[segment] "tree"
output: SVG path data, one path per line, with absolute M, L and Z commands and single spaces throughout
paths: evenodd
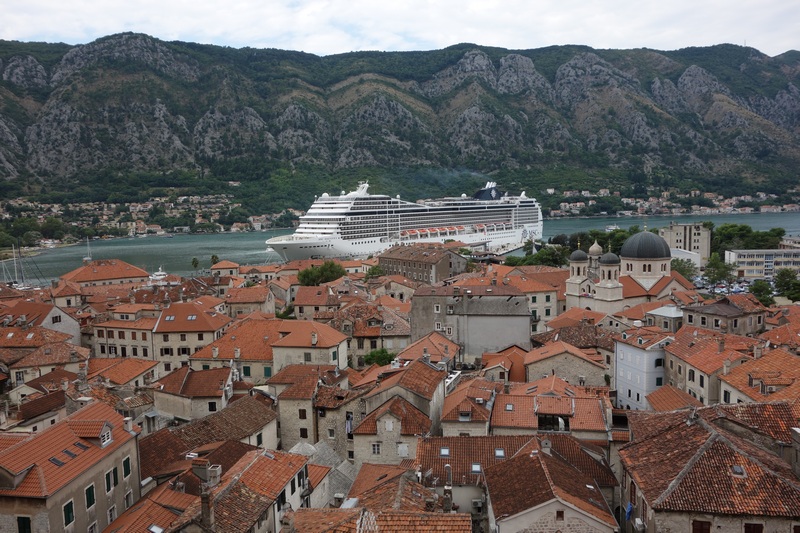
M 694 262 L 689 259 L 675 258 L 671 260 L 671 270 L 676 272 L 685 278 L 690 281 L 697 276 L 698 270 Z
M 218 255 L 214 254 L 212 254 L 211 259 L 211 264 L 212 266 L 220 262 Z
M 772 288 L 766 280 L 755 280 L 750 286 L 749 290 L 764 306 L 772 306 L 775 302 L 772 293 Z
M 368 280 L 374 278 L 380 277 L 386 275 L 384 269 L 379 265 L 375 265 L 370 267 L 367 271 L 365 275 L 365 280 Z
M 317 286 L 340 278 L 346 275 L 346 271 L 340 264 L 333 261 L 326 261 L 319 267 L 313 266 L 298 272 L 298 279 L 303 286 Z
M 775 276 L 775 288 L 779 295 L 784 297 L 793 301 L 800 301 L 800 280 L 797 279 L 797 274 L 795 271 L 788 269 L 779 269 Z
M 735 265 L 724 261 L 717 252 L 711 253 L 711 255 L 705 269 L 705 276 L 708 280 L 710 285 L 715 285 L 723 282 L 730 284 L 734 279 L 733 273 L 735 269 Z
M 397 354 L 389 352 L 384 348 L 374 350 L 370 351 L 364 358 L 364 362 L 368 365 L 375 364 L 382 366 L 390 364 L 394 359 Z
M 541 249 L 535 254 L 531 256 L 530 264 L 535 265 L 540 265 L 556 267 L 560 267 L 565 266 L 568 262 L 568 248 L 556 245 L 554 246 L 546 246 Z
M 195 271 L 197 270 L 199 265 L 199 261 L 197 257 L 193 257 L 191 261 L 191 264 L 193 268 Z

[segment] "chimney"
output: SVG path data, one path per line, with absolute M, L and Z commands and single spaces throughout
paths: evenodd
M 548 439 L 544 439 L 540 442 L 542 452 L 551 455 L 551 448 L 552 444 L 550 440 Z
M 209 472 L 210 464 L 207 459 L 195 458 L 192 461 L 191 469 L 192 467 L 192 473 L 204 482 L 209 482 Z
M 214 510 L 211 503 L 211 496 L 208 488 L 204 486 L 201 496 L 201 525 L 208 531 L 214 531 L 215 529 Z
M 341 506 L 344 500 L 344 494 L 342 493 L 335 493 L 334 496 L 334 507 L 337 508 Z
M 51 288 L 56 289 L 54 288 L 58 288 L 58 280 L 54 279 L 55 280 L 51 280 Z
M 453 505 L 452 486 L 452 469 L 450 463 L 445 465 L 446 478 L 444 487 L 443 492 L 443 500 L 442 504 L 444 513 L 451 513 Z
M 63 378 L 61 382 L 61 386 L 62 390 L 67 391 L 69 386 L 69 380 L 65 378 Z
M 129 433 L 133 432 L 133 419 L 130 417 L 126 417 L 122 420 L 124 421 L 124 430 Z
M 722 353 L 725 349 L 725 340 L 724 335 L 718 338 L 718 353 Z
M 318 336 L 316 331 L 315 331 L 311 333 L 311 342 L 312 346 L 316 346 L 318 341 Z
M 239 347 L 235 347 L 234 350 L 234 357 L 235 359 L 239 359 L 241 356 L 241 352 Z
M 217 359 L 219 355 L 219 349 L 217 346 L 213 346 L 211 352 L 212 350 L 212 357 L 213 359 Z
M 430 356 L 428 352 L 427 347 L 423 347 L 423 351 L 422 358 L 425 363 L 430 363 Z
M 730 370 L 731 365 L 731 361 L 728 357 L 723 362 L 723 375 L 728 375 Z
M 760 345 L 755 345 L 753 348 L 753 355 L 754 359 L 759 359 L 763 354 L 763 347 L 759 344 Z
M 69 359 L 71 363 L 74 363 L 78 361 L 78 358 L 77 353 L 75 350 L 71 350 L 69 355 Z
M 507 381 L 506 380 L 503 387 L 504 391 L 504 394 L 510 394 L 510 383 Z

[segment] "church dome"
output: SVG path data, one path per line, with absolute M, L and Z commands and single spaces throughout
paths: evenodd
M 569 258 L 570 263 L 571 262 L 575 262 L 588 261 L 588 258 L 587 253 L 579 249 L 572 252 L 572 253 Z
M 599 260 L 599 264 L 604 265 L 616 265 L 620 264 L 620 258 L 615 253 L 609 252 L 601 256 Z
M 620 252 L 621 257 L 636 259 L 662 259 L 671 257 L 671 253 L 667 242 L 661 237 L 649 231 L 642 231 L 628 238 L 623 245 Z
M 595 240 L 594 244 L 589 248 L 589 252 L 588 252 L 590 256 L 598 256 L 602 254 L 603 250 L 602 246 L 598 244 L 596 240 Z

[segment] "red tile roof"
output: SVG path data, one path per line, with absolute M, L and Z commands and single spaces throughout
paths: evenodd
M 89 359 L 90 349 L 64 342 L 44 344 L 36 349 L 9 367 L 13 369 L 28 368 L 55 365 L 64 365 L 70 363 L 75 363 L 84 362 Z
M 440 384 L 444 381 L 447 376 L 447 372 L 439 367 L 435 367 L 419 359 L 411 362 L 403 368 L 402 372 L 397 372 L 382 380 L 380 384 L 367 397 L 374 396 L 395 386 L 398 386 L 429 400 L 433 398 Z
M 377 427 L 378 423 L 378 419 L 383 417 L 388 414 L 393 416 L 401 423 L 401 435 L 411 436 L 429 433 L 431 428 L 431 420 L 422 412 L 409 402 L 400 396 L 395 396 L 371 412 L 353 430 L 353 434 L 360 435 L 377 435 L 378 431 Z
M 528 365 L 540 362 L 556 356 L 565 355 L 571 356 L 580 360 L 591 364 L 602 370 L 605 370 L 605 365 L 600 363 L 594 358 L 590 357 L 582 350 L 563 341 L 556 341 L 539 348 L 533 349 L 526 354 L 524 364 Z
M 645 433 L 634 430 L 634 440 L 619 451 L 623 466 L 634 481 L 652 509 L 659 511 L 705 513 L 718 515 L 792 517 L 800 516 L 800 484 L 790 465 L 774 454 L 761 448 L 750 438 L 742 438 L 740 430 L 735 433 L 714 422 L 718 409 L 726 410 L 727 405 L 688 412 L 653 413 L 636 412 L 634 426 L 648 428 Z
M 221 397 L 225 386 L 231 374 L 231 369 L 226 367 L 203 370 L 193 370 L 188 366 L 183 366 L 160 378 L 157 383 L 161 386 L 158 390 L 164 393 L 192 398 L 213 397 Z
M 151 371 L 158 366 L 158 362 L 149 360 L 129 358 L 117 358 L 101 359 L 93 358 L 88 361 L 89 366 L 87 376 L 88 380 L 97 377 L 107 379 L 112 383 L 119 385 L 123 385 L 133 381 L 138 377 Z
M 62 280 L 78 283 L 84 283 L 125 280 L 130 279 L 141 281 L 146 281 L 150 275 L 144 270 L 117 259 L 102 259 L 92 261 L 80 267 L 61 276 Z
M 646 396 L 646 398 L 651 408 L 656 411 L 669 411 L 688 408 L 701 407 L 703 404 L 687 393 L 671 385 L 664 385 Z
M 0 451 L 0 466 L 13 476 L 21 476 L 22 480 L 16 488 L 0 488 L 0 495 L 15 497 L 47 498 L 76 479 L 86 471 L 113 454 L 135 437 L 124 430 L 122 416 L 103 403 L 93 403 L 74 413 L 64 420 L 44 430 Z M 102 427 L 111 427 L 112 441 L 102 448 L 98 441 Z M 76 457 L 71 457 L 62 452 L 69 449 Z M 75 446 L 78 441 L 87 448 Z
M 406 347 L 397 354 L 397 358 L 401 360 L 415 360 L 420 358 L 425 354 L 429 355 L 431 362 L 435 363 L 444 360 L 453 360 L 460 351 L 459 345 L 438 332 L 433 331 Z
M 174 303 L 162 311 L 160 316 L 154 328 L 154 333 L 193 332 L 214 332 L 222 330 L 231 322 L 231 318 L 221 313 L 207 308 L 200 299 L 190 302 L 184 302 Z
M 547 328 L 554 329 L 582 324 L 601 324 L 607 315 L 604 313 L 588 310 L 577 307 L 573 307 L 551 319 L 547 323 Z

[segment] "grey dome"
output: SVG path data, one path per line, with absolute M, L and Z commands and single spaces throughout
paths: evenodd
M 573 251 L 569 258 L 569 262 L 573 262 L 588 261 L 588 255 L 582 250 L 578 249 L 578 250 Z
M 608 252 L 600 257 L 599 264 L 604 265 L 616 265 L 620 264 L 620 260 L 619 256 L 611 252 Z
M 621 257 L 636 259 L 662 259 L 671 257 L 671 253 L 667 242 L 661 237 L 649 231 L 642 231 L 628 238 L 623 245 L 620 252 Z
M 594 244 L 589 248 L 589 255 L 601 255 L 603 251 L 602 246 L 598 245 L 600 244 L 595 240 Z

